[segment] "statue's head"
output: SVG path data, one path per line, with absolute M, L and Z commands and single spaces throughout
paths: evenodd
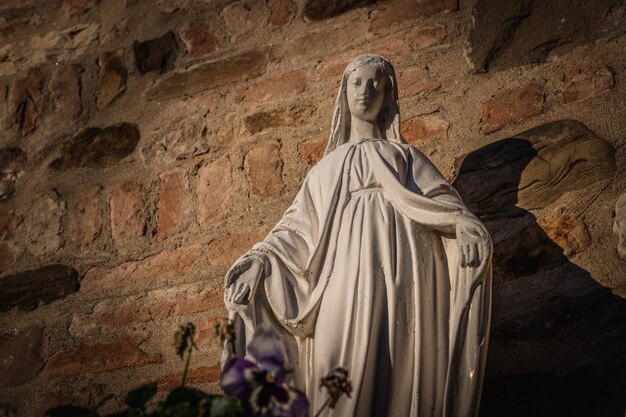
M 343 74 L 334 111 L 332 127 L 326 154 L 350 140 L 350 121 L 352 116 L 373 123 L 378 123 L 381 132 L 388 141 L 404 142 L 399 131 L 400 119 L 396 76 L 392 65 L 387 59 L 379 55 L 365 54 L 359 56 L 351 61 L 346 68 Z

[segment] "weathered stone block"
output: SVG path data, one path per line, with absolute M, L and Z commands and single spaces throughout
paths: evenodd
M 97 105 L 99 109 L 104 109 L 112 102 L 123 94 L 126 89 L 127 75 L 127 70 L 124 61 L 123 52 L 105 52 L 101 54 L 98 61 L 99 67 L 98 71 L 97 94 Z
M 282 178 L 282 172 L 283 162 L 280 156 L 280 142 L 276 140 L 271 140 L 254 147 L 247 153 L 244 163 L 244 167 L 246 175 L 250 188 L 250 195 L 258 197 L 267 197 L 280 194 L 284 188 L 284 184 Z
M 154 163 L 171 163 L 177 160 L 185 159 L 207 153 L 210 149 L 209 142 L 207 135 L 207 124 L 204 117 L 200 116 L 189 117 L 178 123 L 173 124 L 167 129 L 160 129 L 151 134 L 146 144 L 141 150 L 141 154 L 143 161 L 146 166 Z
M 61 220 L 66 211 L 66 203 L 59 198 L 55 191 L 48 191 L 41 194 L 32 200 L 24 222 L 25 230 L 26 245 L 29 251 L 34 255 L 41 258 L 54 254 L 63 244 L 61 236 L 62 229 Z
M 13 252 L 9 245 L 5 243 L 0 243 L 0 274 L 5 272 L 11 268 L 15 263 L 16 260 Z
M 205 55 L 216 50 L 219 44 L 219 40 L 212 29 L 211 31 L 209 22 L 203 22 L 199 23 L 195 23 L 184 26 L 180 32 L 180 36 L 187 50 L 188 55 L 191 57 L 196 57 Z
M 103 128 L 93 127 L 85 129 L 68 139 L 60 152 L 60 156 L 50 163 L 50 168 L 56 171 L 80 167 L 93 168 L 103 168 L 114 165 L 133 152 L 140 138 L 140 134 L 136 125 L 129 123 L 123 123 Z
M 33 324 L 21 330 L 10 333 L 0 333 L 0 372 L 3 376 L 0 379 L 0 386 L 4 387 L 21 385 L 31 381 L 38 376 L 43 366 L 42 347 L 43 349 L 43 329 L 41 325 Z
M 306 73 L 302 70 L 293 70 L 281 74 L 277 76 L 261 80 L 251 85 L 239 94 L 239 98 L 252 102 L 256 102 L 268 100 L 275 100 L 283 98 L 287 98 L 295 96 L 305 90 L 307 84 Z
M 227 157 L 223 157 L 212 163 L 204 165 L 200 168 L 196 187 L 198 200 L 199 204 L 197 218 L 198 223 L 202 226 L 213 224 L 225 217 L 229 209 L 230 193 L 232 178 L 230 161 Z
M 614 78 L 612 72 L 606 67 L 599 68 L 579 73 L 568 73 L 565 77 L 563 95 L 563 101 L 566 103 L 583 100 L 591 97 L 614 86 Z
M 157 228 L 157 239 L 165 239 L 184 230 L 187 226 L 187 215 L 189 210 L 187 196 L 189 188 L 187 174 L 184 170 L 180 169 L 166 172 L 160 175 L 160 185 L 159 206 Z
M 198 93 L 206 90 L 235 82 L 240 82 L 257 76 L 264 72 L 266 67 L 269 49 L 261 47 L 261 49 L 244 52 L 236 55 L 193 66 L 187 69 L 175 71 L 159 79 L 146 93 L 147 99 L 158 100 L 177 98 Z
M 19 130 L 23 137 L 34 131 L 37 126 L 39 118 L 39 113 L 37 109 L 37 103 L 40 96 L 40 83 L 38 71 L 32 69 L 27 72 L 26 77 L 15 80 L 9 87 L 8 98 L 8 111 L 11 116 L 12 122 Z
M 483 110 L 481 122 L 482 126 L 482 133 L 488 134 L 504 128 L 506 126 L 543 113 L 544 95 L 542 88 L 537 84 L 532 83 L 498 94 L 483 104 Z
M 151 71 L 157 71 L 161 73 L 171 70 L 174 66 L 175 61 L 178 55 L 178 47 L 175 36 L 171 31 L 157 38 L 141 42 L 137 41 L 133 42 L 133 49 L 138 70 L 142 75 Z
M 27 162 L 27 156 L 25 152 L 18 148 L 2 148 L 0 151 L 0 201 L 7 199 L 15 193 L 16 189 L 16 181 L 25 169 Z
M 612 0 L 579 1 L 574 8 L 570 0 L 553 0 L 549 1 L 533 0 L 474 0 L 467 6 L 472 8 L 472 23 L 468 37 L 466 56 L 471 69 L 475 71 L 498 70 L 533 63 L 544 62 L 554 55 L 559 55 L 583 44 L 587 44 L 600 37 L 622 34 L 626 31 L 624 10 Z
M 279 27 L 289 22 L 294 16 L 297 9 L 296 5 L 294 4 L 292 0 L 268 0 L 267 4 L 270 9 L 270 15 L 268 21 L 271 25 Z
M 314 112 L 315 108 L 311 106 L 294 106 L 287 109 L 281 108 L 259 111 L 244 117 L 244 128 L 248 133 L 255 134 L 267 129 L 286 126 L 292 126 L 306 123 Z
M 304 14 L 305 18 L 316 21 L 330 18 L 341 14 L 352 9 L 365 6 L 376 2 L 376 0 L 307 0 L 304 9 Z
M 80 24 L 58 31 L 51 31 L 45 34 L 26 37 L 22 37 L 17 41 L 0 46 L 0 55 L 4 59 L 0 63 L 0 76 L 10 75 L 20 72 L 25 72 L 30 68 L 49 63 L 53 59 L 57 62 L 67 62 L 77 59 L 83 55 L 94 41 L 98 39 L 100 26 L 94 22 L 90 24 Z
M 48 88 L 54 100 L 57 114 L 57 116 L 65 120 L 73 120 L 77 118 L 82 111 L 81 90 L 80 79 L 81 67 L 77 64 L 69 64 L 56 67 L 49 84 Z
M 458 0 L 420 0 L 416 1 L 404 0 L 395 0 L 397 1 L 382 2 L 380 7 L 371 12 L 369 30 L 371 32 L 378 32 L 383 29 L 390 26 L 399 24 L 408 20 L 412 20 L 420 18 L 425 18 L 443 12 L 453 12 L 458 10 Z
M 106 343 L 84 345 L 68 348 L 54 353 L 49 359 L 44 370 L 45 375 L 49 378 L 60 377 L 68 377 L 85 373 L 96 374 L 129 367 L 137 367 L 149 364 L 163 362 L 160 354 L 148 354 L 138 346 L 145 340 L 145 337 L 135 336 L 129 336 Z
M 458 159 L 455 164 L 458 173 L 453 185 L 461 195 L 465 203 L 472 212 L 483 218 L 499 218 L 523 215 L 527 210 L 545 207 L 559 199 L 564 193 L 582 188 L 597 181 L 610 179 L 614 176 L 616 168 L 614 148 L 581 123 L 574 121 L 557 121 L 520 133 L 514 137 L 495 142 Z
M 166 250 L 156 255 L 150 256 L 140 261 L 134 261 L 126 262 L 116 267 L 110 268 L 96 267 L 87 271 L 81 283 L 81 292 L 91 294 L 105 291 L 149 284 L 183 276 L 188 273 L 202 254 L 202 248 L 199 244 L 193 246 L 183 247 L 170 251 Z
M 254 19 L 251 13 L 251 9 L 244 2 L 241 1 L 235 2 L 228 5 L 222 10 L 221 15 L 222 18 L 230 36 L 231 42 L 236 42 L 241 37 L 255 28 L 256 24 Z
M 401 126 L 401 134 L 409 144 L 416 144 L 422 141 L 433 140 L 445 141 L 448 137 L 448 131 L 450 123 L 441 116 L 435 113 L 416 117 L 405 122 Z
M 117 240 L 143 236 L 146 230 L 145 207 L 141 184 L 131 181 L 120 185 L 113 191 L 110 203 L 111 213 L 111 228 L 113 238 Z
M 563 251 L 564 256 L 569 257 L 584 250 L 590 244 L 591 238 L 586 226 L 582 220 L 577 216 L 573 214 L 564 212 L 560 209 L 554 211 L 551 215 L 545 218 L 539 218 L 537 222 L 551 240 L 560 247 Z
M 5 312 L 10 310 L 15 307 L 24 311 L 31 311 L 38 307 L 39 303 L 48 304 L 55 300 L 60 299 L 72 293 L 78 291 L 78 274 L 76 270 L 70 267 L 63 265 L 48 265 L 38 269 L 9 275 L 5 276 L 0 279 L 0 312 Z
M 69 210 L 69 226 L 70 238 L 81 245 L 87 245 L 93 242 L 100 234 L 103 226 L 102 193 L 102 186 L 97 185 L 82 191 L 78 200 L 71 204 Z
M 68 0 L 69 6 L 68 13 L 70 17 L 73 17 L 82 14 L 86 12 L 92 8 L 97 4 L 98 0 Z

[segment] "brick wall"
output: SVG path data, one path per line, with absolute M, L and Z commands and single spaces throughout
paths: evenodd
M 623 145 L 626 140 L 626 36 L 609 30 L 569 48 L 523 63 L 515 62 L 490 71 L 472 64 L 472 54 L 483 40 L 475 38 L 477 13 L 472 3 L 454 0 L 386 1 L 370 4 L 292 0 L 244 1 L 128 0 L 3 1 L 0 10 L 0 240 L 0 415 L 40 415 L 45 408 L 60 402 L 94 403 L 110 392 L 118 396 L 108 407 L 114 408 L 124 390 L 155 379 L 165 388 L 175 385 L 182 366 L 172 347 L 176 324 L 192 320 L 198 327 L 200 352 L 193 358 L 190 383 L 212 391 L 218 389 L 220 348 L 210 335 L 213 322 L 224 316 L 222 278 L 229 265 L 273 226 L 293 199 L 307 171 L 323 154 L 340 75 L 349 59 L 363 52 L 381 53 L 391 60 L 399 77 L 404 137 L 427 154 L 450 180 L 454 179 L 456 159 L 484 146 L 549 122 L 572 119 L 581 122 L 616 149 L 617 168 L 599 182 L 569 189 L 558 201 L 528 208 L 536 218 L 546 219 L 560 207 L 574 212 L 590 235 L 585 250 L 568 253 L 569 260 L 618 294 L 626 295 L 623 264 L 614 254 L 616 238 L 611 234 L 611 212 L 618 194 L 626 189 Z M 511 233 L 510 225 L 492 224 L 495 239 L 503 239 Z M 571 232 L 572 226 L 544 227 L 555 238 Z

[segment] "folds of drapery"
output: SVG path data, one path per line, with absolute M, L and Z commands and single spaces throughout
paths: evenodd
M 403 144 L 388 145 L 408 148 L 404 154 L 410 159 L 407 163 L 411 171 L 403 183 L 398 179 L 402 177 L 374 146 L 349 144 L 339 147 L 312 169 L 292 204 L 279 222 L 263 241 L 255 245 L 244 257 L 254 257 L 265 264 L 265 278 L 248 305 L 239 307 L 236 312 L 236 325 L 239 348 L 235 355 L 242 357 L 246 340 L 250 340 L 257 323 L 270 322 L 281 329 L 286 342 L 289 357 L 295 369 L 296 383 L 305 389 L 312 389 L 318 382 L 306 380 L 310 360 L 309 343 L 315 328 L 316 312 L 335 261 L 338 228 L 345 205 L 349 199 L 349 173 L 355 146 L 365 146 L 376 177 L 392 205 L 401 213 L 424 227 L 437 231 L 440 235 L 446 252 L 450 285 L 450 316 L 448 329 L 449 355 L 444 410 L 444 417 L 471 417 L 477 413 L 486 355 L 490 312 L 491 248 L 489 243 L 481 264 L 477 267 L 459 267 L 459 250 L 454 237 L 454 227 L 461 220 L 474 222 L 484 227 L 465 207 L 456 193 L 427 158 L 418 151 Z

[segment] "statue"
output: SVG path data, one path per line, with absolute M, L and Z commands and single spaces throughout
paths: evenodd
M 618 199 L 615 206 L 613 226 L 613 232 L 617 235 L 618 239 L 617 248 L 617 253 L 620 259 L 626 260 L 626 193 L 623 193 Z
M 320 379 L 338 365 L 349 370 L 354 390 L 352 398 L 339 401 L 334 409 L 325 409 L 323 416 L 471 417 L 477 414 L 486 355 L 490 312 L 491 276 L 491 242 L 485 227 L 467 210 L 459 196 L 424 155 L 406 143 L 401 135 L 397 85 L 393 67 L 384 57 L 367 54 L 352 60 L 343 74 L 333 116 L 331 134 L 323 159 L 311 169 L 291 206 L 266 238 L 237 260 L 226 275 L 225 303 L 235 321 L 238 345 L 224 355 L 242 356 L 255 328 L 266 323 L 281 333 L 297 386 L 309 397 L 311 417 L 326 399 L 318 389 Z

